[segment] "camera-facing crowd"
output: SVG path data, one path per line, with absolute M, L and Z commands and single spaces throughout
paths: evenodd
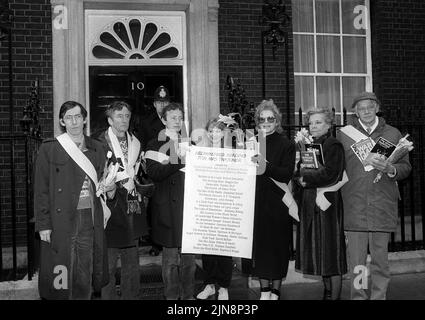
M 130 130 L 132 107 L 124 101 L 117 101 L 106 107 L 106 117 L 109 127 L 95 137 L 86 136 L 84 131 L 88 112 L 79 102 L 69 101 L 60 106 L 59 121 L 63 133 L 55 138 L 45 140 L 39 150 L 35 168 L 34 201 L 36 228 L 41 240 L 40 251 L 39 290 L 41 299 L 91 299 L 95 293 L 103 299 L 140 299 L 139 247 L 141 238 L 148 234 L 153 244 L 151 254 L 156 255 L 162 250 L 163 297 L 168 300 L 203 300 L 215 297 L 219 300 L 228 300 L 233 268 L 233 257 L 216 255 L 202 255 L 202 266 L 205 276 L 201 290 L 196 293 L 195 278 L 196 265 L 195 254 L 181 253 L 183 214 L 186 146 L 182 142 L 184 135 L 184 110 L 181 104 L 170 102 L 168 90 L 162 86 L 155 91 L 154 112 L 141 122 L 137 137 Z M 272 100 L 264 100 L 257 106 L 254 118 L 258 135 L 262 135 L 265 148 L 251 159 L 263 169 L 256 176 L 252 259 L 244 261 L 251 276 L 258 278 L 261 288 L 260 300 L 279 300 L 282 288 L 282 281 L 287 275 L 290 257 L 291 219 L 288 206 L 281 200 L 289 191 L 298 205 L 298 214 L 295 270 L 303 274 L 321 276 L 323 280 L 323 300 L 340 300 L 343 274 L 349 273 L 351 285 L 351 299 L 385 299 L 390 277 L 388 255 L 388 242 L 397 225 L 398 181 L 407 177 L 411 170 L 408 153 L 395 162 L 380 154 L 361 160 L 352 145 L 368 139 L 375 141 L 382 137 L 395 145 L 402 139 L 401 133 L 378 116 L 380 102 L 374 93 L 364 92 L 353 99 L 352 108 L 357 118 L 333 137 L 334 114 L 328 109 L 317 108 L 306 112 L 306 123 L 312 144 L 319 145 L 321 161 L 314 167 L 305 166 L 295 143 L 283 134 L 281 113 Z M 237 141 L 225 142 L 225 133 L 240 130 L 232 117 L 218 115 L 206 124 L 205 135 L 197 145 L 207 147 L 232 148 Z M 370 284 L 358 280 L 359 270 L 366 269 L 368 252 L 370 256 Z M 120 296 L 115 287 L 118 260 L 121 266 Z M 292 190 L 280 188 L 281 184 L 292 186 Z M 317 200 L 325 198 L 325 205 Z

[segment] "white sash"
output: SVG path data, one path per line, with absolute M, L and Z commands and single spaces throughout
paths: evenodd
M 77 146 L 67 133 L 62 134 L 56 137 L 56 138 L 61 145 L 74 162 L 82 169 L 93 182 L 95 186 L 97 191 L 99 187 L 99 181 L 98 183 L 97 173 L 92 163 Z M 110 209 L 107 207 L 106 202 L 103 196 L 101 194 L 100 199 L 102 205 L 104 218 L 104 228 L 106 228 L 106 225 L 111 215 Z
M 129 193 L 135 188 L 134 181 L 134 177 L 136 173 L 136 163 L 138 159 L 140 150 L 140 143 L 136 137 L 131 137 L 128 132 L 126 132 L 128 144 L 128 164 L 125 159 L 120 145 L 116 136 L 113 132 L 110 126 L 107 132 L 111 142 L 114 155 L 117 159 L 120 158 L 124 166 L 124 171 L 117 172 L 117 177 L 116 181 L 120 181 L 129 178 L 127 182 L 123 185 Z
M 324 195 L 325 192 L 334 192 L 338 190 L 349 180 L 345 170 L 344 169 L 342 180 L 333 185 L 328 187 L 318 188 L 317 187 L 316 203 L 319 208 L 323 211 L 325 211 L 329 208 L 331 204 L 326 198 Z
M 289 182 L 289 184 L 284 183 L 280 182 L 277 181 L 272 178 L 270 178 L 277 186 L 285 192 L 285 194 L 283 198 L 282 197 L 282 202 L 288 207 L 289 211 L 288 211 L 290 216 L 292 216 L 295 220 L 299 222 L 298 207 L 296 202 L 293 196 L 291 191 L 292 187 L 292 182 Z
M 169 161 L 169 156 L 168 156 L 165 154 L 160 152 L 149 150 L 145 153 L 145 159 L 149 159 L 160 163 L 165 163 L 166 165 Z
M 356 142 L 356 143 L 362 140 L 368 139 L 369 137 L 365 135 L 357 129 L 351 125 L 347 125 L 340 129 L 341 133 L 342 132 L 347 136 Z M 364 167 L 365 171 L 369 171 L 373 170 L 373 166 L 369 165 L 367 165 Z

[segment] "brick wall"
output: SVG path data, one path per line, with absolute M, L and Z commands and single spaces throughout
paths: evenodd
M 405 215 L 420 216 L 425 206 L 424 196 L 425 192 L 424 187 L 425 173 L 424 169 L 425 149 L 423 142 L 425 138 L 424 126 L 425 122 L 425 4 L 423 0 L 387 0 L 383 1 L 371 1 L 372 47 L 372 62 L 374 90 L 380 99 L 383 106 L 384 116 L 389 123 L 399 128 L 401 132 L 410 134 L 415 144 L 415 149 L 410 154 L 410 161 L 412 165 L 411 177 L 400 183 L 403 201 L 399 203 L 404 209 Z M 416 235 L 417 238 L 422 239 L 422 235 Z
M 225 90 L 226 78 L 229 75 L 240 81 L 246 92 L 247 100 L 256 106 L 262 101 L 262 76 L 261 33 L 266 27 L 259 25 L 259 19 L 262 13 L 262 1 L 254 0 L 237 1 L 233 0 L 220 0 L 218 27 L 219 31 L 219 57 L 220 89 L 220 109 L 222 113 L 229 112 L 227 104 L 227 91 Z M 265 55 L 266 75 L 266 98 L 272 98 L 283 113 L 285 123 L 286 115 L 286 103 L 285 92 L 286 88 L 285 75 L 285 51 L 283 46 L 279 48 L 276 55 L 276 60 L 273 61 L 271 45 L 266 45 Z M 288 26 L 289 42 L 288 52 L 290 93 L 290 110 L 292 115 L 294 106 L 292 40 L 292 24 Z M 292 14 L 290 1 L 285 1 L 288 15 Z
M 28 102 L 31 86 L 35 79 L 39 79 L 39 94 L 40 104 L 44 109 L 40 116 L 40 120 L 43 130 L 43 136 L 47 137 L 53 135 L 52 116 L 52 60 L 51 9 L 50 0 L 9 0 L 13 16 L 12 33 L 12 56 L 13 62 L 12 66 L 13 82 L 13 129 L 10 133 L 9 106 L 9 93 L 8 42 L 7 38 L 0 41 L 0 136 L 15 135 L 23 134 L 18 121 L 23 117 L 23 108 Z M 3 141 L 0 144 L 0 187 L 1 231 L 3 244 L 10 242 L 11 227 L 11 176 L 10 143 Z M 15 145 L 16 164 L 15 168 L 17 228 L 18 244 L 23 244 L 26 237 L 26 216 L 24 151 L 23 143 L 18 141 Z
M 384 1 L 371 1 L 372 43 L 372 61 L 374 89 L 379 96 L 383 105 L 386 117 L 390 120 L 425 120 L 425 53 L 425 1 L 421 0 L 386 0 Z M 400 113 L 395 112 L 400 107 Z

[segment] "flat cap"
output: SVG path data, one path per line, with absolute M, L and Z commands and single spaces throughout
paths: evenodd
M 379 100 L 373 92 L 363 92 L 361 93 L 355 97 L 351 106 L 352 109 L 354 109 L 356 105 L 359 101 L 366 100 L 373 100 L 377 102 L 380 106 L 380 102 Z

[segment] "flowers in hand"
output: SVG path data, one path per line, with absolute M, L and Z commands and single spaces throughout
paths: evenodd
M 305 150 L 305 145 L 308 144 L 312 144 L 313 142 L 313 138 L 309 133 L 307 129 L 303 128 L 301 128 L 296 134 L 294 138 L 295 142 L 299 147 L 301 150 Z
M 220 122 L 224 123 L 227 127 L 232 126 L 238 125 L 237 124 L 237 123 L 231 116 L 227 116 L 219 114 L 218 117 L 218 122 Z
M 407 154 L 414 149 L 412 141 L 407 140 L 408 135 L 410 134 L 406 134 L 406 136 L 400 139 L 394 150 L 388 158 L 387 161 L 391 164 L 397 163 L 397 162 Z M 373 182 L 374 183 L 375 183 L 379 182 L 382 177 L 383 171 L 379 171 Z

